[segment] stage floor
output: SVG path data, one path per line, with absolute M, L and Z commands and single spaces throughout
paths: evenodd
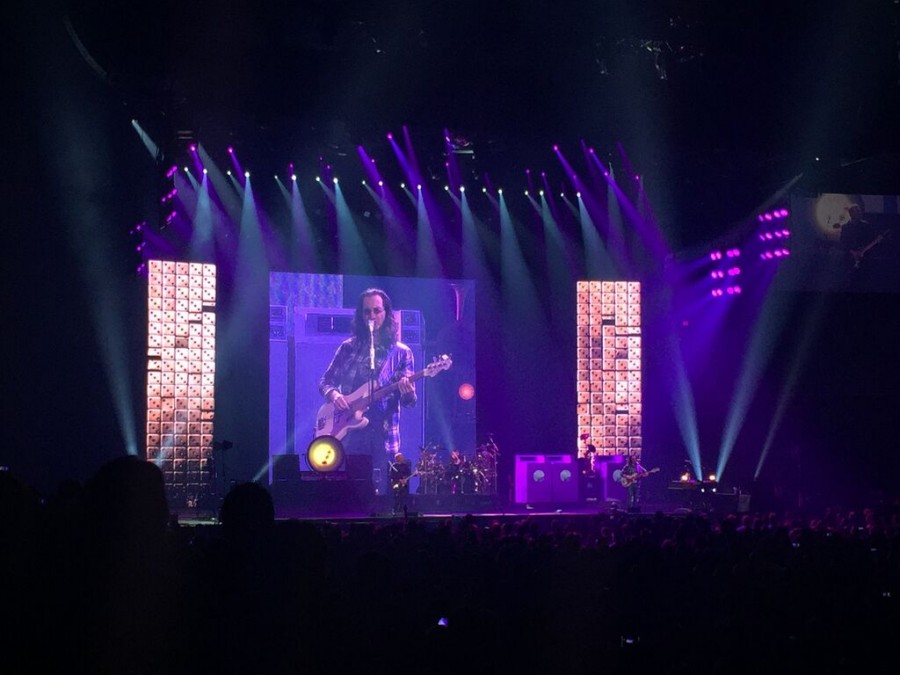
M 680 500 L 664 501 L 643 501 L 638 510 L 629 512 L 619 500 L 569 502 L 563 503 L 503 504 L 495 497 L 484 495 L 465 495 L 441 497 L 411 495 L 405 513 L 393 513 L 393 499 L 389 496 L 377 496 L 367 505 L 354 504 L 275 502 L 276 520 L 299 519 L 303 520 L 377 522 L 403 521 L 406 517 L 439 522 L 470 515 L 480 521 L 515 520 L 525 517 L 555 518 L 562 517 L 589 517 L 601 515 L 629 518 L 651 517 L 658 513 L 669 516 L 682 516 L 697 513 L 719 517 L 734 512 L 734 508 L 711 508 L 708 504 L 693 508 Z M 218 523 L 218 513 L 210 509 L 183 509 L 175 512 L 179 523 L 186 526 Z

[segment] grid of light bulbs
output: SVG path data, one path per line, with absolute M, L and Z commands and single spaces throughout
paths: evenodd
M 146 395 L 146 457 L 162 469 L 168 487 L 190 499 L 198 498 L 210 488 L 215 406 L 216 292 L 216 266 L 211 264 L 150 260 L 148 266 L 147 382 Z
M 642 444 L 641 289 L 639 282 L 609 281 L 579 281 L 576 286 L 577 318 L 577 438 L 587 433 L 601 455 L 640 454 Z

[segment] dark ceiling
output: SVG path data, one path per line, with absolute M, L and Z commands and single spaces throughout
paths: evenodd
M 166 151 L 177 152 L 179 139 L 195 138 L 212 150 L 231 143 L 258 165 L 282 166 L 309 157 L 354 158 L 357 144 L 377 153 L 386 132 L 408 125 L 420 154 L 442 153 L 443 128 L 467 138 L 477 151 L 473 174 L 522 176 L 524 168 L 559 168 L 549 146 L 555 142 L 574 155 L 582 138 L 614 161 L 619 141 L 637 168 L 667 193 L 676 217 L 695 221 L 701 215 L 719 223 L 735 221 L 820 156 L 826 168 L 850 164 L 877 190 L 897 181 L 894 162 L 867 172 L 870 160 L 900 151 L 900 29 L 900 4 L 895 0 L 823 3 L 787 1 L 730 2 L 671 0 L 665 2 L 532 0 L 501 4 L 474 0 L 254 2 L 239 0 L 181 2 L 166 0 L 138 5 L 101 0 L 72 0 L 65 9 L 69 37 L 90 70 L 103 80 Z

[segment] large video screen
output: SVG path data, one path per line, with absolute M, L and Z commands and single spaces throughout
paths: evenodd
M 896 195 L 870 195 L 831 193 L 812 195 L 793 195 L 792 200 L 792 230 L 793 242 L 790 268 L 795 285 L 808 290 L 823 290 L 861 292 L 900 292 L 900 198 Z
M 271 272 L 269 294 L 269 454 L 274 461 L 281 455 L 298 455 L 300 471 L 311 471 L 306 455 L 310 443 L 323 431 L 319 422 L 321 408 L 326 402 L 319 384 L 341 344 L 354 335 L 354 313 L 365 290 L 380 289 L 389 298 L 400 341 L 410 349 L 416 394 L 415 406 L 400 407 L 399 449 L 415 468 L 423 451 L 449 455 L 454 449 L 466 455 L 475 452 L 475 406 L 477 390 L 475 379 L 475 281 Z M 383 483 L 383 467 L 377 456 L 371 468 L 376 486 Z M 363 430 L 348 428 L 343 442 Z M 414 477 L 409 486 L 415 494 L 419 478 Z

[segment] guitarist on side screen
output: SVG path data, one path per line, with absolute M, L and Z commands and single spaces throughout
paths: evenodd
M 381 475 L 386 475 L 386 461 L 391 462 L 400 451 L 400 407 L 413 407 L 417 401 L 415 386 L 409 379 L 414 374 L 414 357 L 411 349 L 400 341 L 389 296 L 382 289 L 370 288 L 362 292 L 358 301 L 352 325 L 354 335 L 339 345 L 330 364 L 319 381 L 319 390 L 326 402 L 332 404 L 335 419 L 328 421 L 349 431 L 342 441 L 346 454 L 364 454 L 373 457 L 373 469 L 382 469 Z M 365 411 L 353 411 L 350 396 L 365 385 L 373 391 L 395 383 L 397 391 L 372 402 Z M 384 481 L 375 486 L 379 493 L 385 493 Z M 350 421 L 339 419 L 341 415 L 353 417 Z

